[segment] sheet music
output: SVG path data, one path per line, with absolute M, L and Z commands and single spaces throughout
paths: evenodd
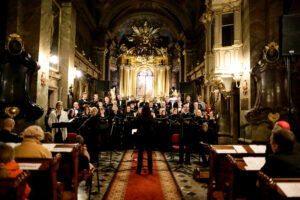
M 279 182 L 281 183 L 277 183 L 277 186 L 283 191 L 287 198 L 288 197 L 290 198 L 295 197 L 300 197 L 300 183 L 298 182 Z
M 42 163 L 18 163 L 21 169 L 24 170 L 38 170 L 40 168 L 41 164 Z
M 265 153 L 266 151 L 266 145 L 249 145 L 252 150 L 256 153 Z
M 52 151 L 50 152 L 72 152 L 73 148 L 54 148 L 50 150 Z
M 42 144 L 42 145 L 48 149 L 49 151 L 53 151 L 52 150 L 56 145 L 57 144 L 49 143 L 44 144 L 46 143 Z
M 220 154 L 233 154 L 237 153 L 235 149 L 216 149 L 216 152 Z
M 5 143 L 8 145 L 12 147 L 12 148 L 16 148 L 15 147 L 20 145 L 22 143 Z
M 247 153 L 246 149 L 241 145 L 233 145 L 233 146 L 237 153 Z
M 265 157 L 243 157 L 243 159 L 247 166 L 245 166 L 245 169 L 248 170 L 259 170 L 264 166 L 265 162 Z
M 132 135 L 134 135 L 137 131 L 137 129 L 132 129 Z

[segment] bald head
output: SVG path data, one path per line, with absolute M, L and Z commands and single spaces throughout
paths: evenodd
M 6 118 L 3 123 L 3 129 L 10 131 L 12 131 L 15 125 L 15 121 L 14 120 L 10 118 Z

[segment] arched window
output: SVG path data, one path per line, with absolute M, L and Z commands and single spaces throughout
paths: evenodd
M 140 68 L 137 74 L 136 92 L 136 96 L 139 97 L 147 96 L 148 97 L 153 97 L 153 73 L 151 69 L 147 67 L 144 67 Z

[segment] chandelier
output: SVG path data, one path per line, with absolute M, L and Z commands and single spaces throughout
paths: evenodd
M 159 38 L 159 32 L 160 28 L 149 27 L 147 21 L 145 21 L 143 27 L 139 27 L 135 26 L 132 27 L 133 33 L 132 35 L 127 38 L 129 42 L 133 43 L 133 48 L 132 46 L 129 50 L 124 43 L 120 47 L 120 49 L 123 55 L 139 57 L 137 58 L 142 59 L 151 60 L 155 57 L 159 56 L 166 57 L 167 55 L 167 49 L 163 47 L 159 48 L 161 40 Z

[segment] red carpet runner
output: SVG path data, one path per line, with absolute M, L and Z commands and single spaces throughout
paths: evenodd
M 132 155 L 132 150 L 125 152 L 123 160 L 118 170 L 106 199 L 109 200 L 165 200 L 177 200 L 181 199 L 180 195 L 177 189 L 176 185 L 170 172 L 163 156 L 160 152 L 153 153 L 153 174 L 148 174 L 148 171 L 143 169 L 140 175 L 136 175 L 137 157 L 137 151 Z M 147 157 L 145 152 L 144 155 L 144 161 L 143 165 L 146 170 L 147 168 Z M 136 161 L 129 162 L 134 159 Z

